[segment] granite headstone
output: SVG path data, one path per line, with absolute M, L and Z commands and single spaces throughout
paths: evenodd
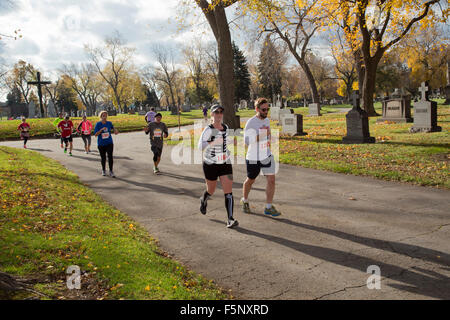
M 318 103 L 312 103 L 308 105 L 309 111 L 309 116 L 321 116 L 320 110 L 321 112 L 320 104 Z
M 434 101 L 429 101 L 429 90 L 428 82 L 423 82 L 419 90 L 421 93 L 421 100 L 414 103 L 414 125 L 410 129 L 410 133 L 423 132 L 438 132 L 443 131 L 441 127 L 437 125 L 437 103 Z
M 307 133 L 303 132 L 303 116 L 300 114 L 294 114 L 288 113 L 290 114 L 285 114 L 281 115 L 280 120 L 280 121 L 282 127 L 282 131 L 280 131 L 284 134 L 288 134 L 292 136 L 300 136 L 307 135 Z
M 375 143 L 375 138 L 370 136 L 369 129 L 368 115 L 366 111 L 362 110 L 359 105 L 360 102 L 359 97 L 359 91 L 355 91 L 352 96 L 353 103 L 353 108 L 346 114 L 347 135 L 343 138 L 342 142 L 346 144 Z

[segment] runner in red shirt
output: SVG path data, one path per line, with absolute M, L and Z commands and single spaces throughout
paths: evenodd
M 69 115 L 66 115 L 65 120 L 59 122 L 58 127 L 60 129 L 61 133 L 61 138 L 62 138 L 64 143 L 65 143 L 64 153 L 68 152 L 67 151 L 68 143 L 70 146 L 69 155 L 72 156 L 73 142 L 72 134 L 74 126 L 71 120 L 70 119 Z
M 20 137 L 23 141 L 24 139 L 24 146 L 25 150 L 27 148 L 26 145 L 29 138 L 29 134 L 30 126 L 26 121 L 26 117 L 22 117 L 22 123 L 18 126 L 18 130 L 20 130 Z

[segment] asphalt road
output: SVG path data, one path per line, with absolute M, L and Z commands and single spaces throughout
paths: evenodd
M 29 140 L 29 148 L 57 160 L 75 173 L 87 184 L 107 201 L 136 220 L 160 241 L 160 245 L 176 259 L 227 289 L 231 289 L 234 296 L 243 299 L 450 299 L 450 191 L 314 170 L 281 165 L 278 175 L 274 205 L 283 213 L 278 219 L 263 215 L 265 178 L 259 177 L 250 196 L 252 214 L 242 214 L 239 202 L 245 177 L 245 164 L 234 165 L 234 178 L 235 216 L 241 225 L 234 229 L 226 229 L 223 191 L 219 188 L 208 204 L 207 216 L 199 214 L 199 199 L 204 189 L 203 172 L 199 164 L 174 164 L 170 158 L 174 147 L 165 146 L 160 167 L 162 174 L 155 177 L 152 172 L 152 157 L 147 136 L 141 132 L 115 135 L 115 171 L 117 178 L 102 177 L 98 152 L 84 155 L 81 138 L 74 139 L 75 148 L 73 158 L 63 153 L 57 139 Z M 368 289 L 367 282 L 371 276 L 370 265 L 380 269 L 380 289 Z M 0 144 L 16 147 L 22 147 L 21 141 L 8 141 Z M 96 151 L 96 143 L 94 138 L 92 150 Z

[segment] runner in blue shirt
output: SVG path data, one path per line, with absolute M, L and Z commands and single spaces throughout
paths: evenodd
M 97 144 L 99 152 L 101 157 L 102 171 L 102 175 L 106 177 L 105 165 L 106 167 L 106 156 L 108 156 L 109 174 L 111 177 L 115 178 L 115 175 L 113 171 L 113 152 L 114 146 L 112 136 L 111 137 L 113 130 L 116 135 L 118 134 L 118 130 L 114 128 L 113 123 L 107 120 L 107 111 L 101 111 L 99 115 L 101 121 L 97 122 L 94 130 L 94 134 L 98 139 Z

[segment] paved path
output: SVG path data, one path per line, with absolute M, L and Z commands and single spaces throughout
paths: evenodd
M 238 203 L 235 214 L 241 225 L 232 231 L 225 227 L 224 197 L 220 188 L 209 203 L 207 216 L 199 214 L 199 198 L 204 189 L 201 165 L 175 165 L 170 162 L 172 148 L 165 146 L 161 168 L 163 175 L 153 176 L 148 137 L 141 132 L 115 135 L 115 169 L 118 179 L 101 177 L 98 152 L 86 156 L 82 151 L 82 141 L 78 138 L 74 140 L 75 149 L 73 158 L 63 154 L 57 139 L 31 140 L 28 147 L 60 162 L 75 173 L 104 199 L 132 217 L 159 239 L 162 247 L 178 260 L 233 292 L 235 297 L 248 299 L 450 299 L 450 191 L 387 182 L 363 177 L 351 176 L 281 165 L 277 179 L 276 206 L 284 214 L 276 219 L 262 215 L 265 182 L 263 176 L 258 179 L 250 196 L 252 214 L 243 214 Z M 372 265 L 379 266 L 382 278 L 380 290 L 368 290 L 366 283 L 368 277 L 367 268 Z M 241 194 L 245 171 L 244 165 L 234 165 L 234 193 L 237 204 Z M 21 147 L 21 141 L 1 142 L 1 145 Z

